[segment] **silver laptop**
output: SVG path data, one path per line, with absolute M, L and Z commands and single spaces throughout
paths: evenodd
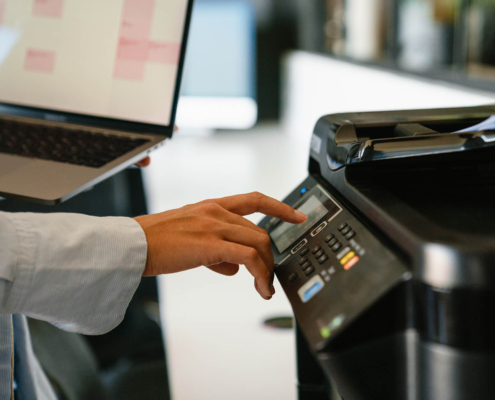
M 50 204 L 62 202 L 142 159 L 172 136 L 193 0 L 0 0 L 0 196 Z

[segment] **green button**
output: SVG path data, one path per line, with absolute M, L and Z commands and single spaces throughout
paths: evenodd
M 320 333 L 322 337 L 326 339 L 326 338 L 330 337 L 331 333 L 330 329 L 327 327 L 323 327 L 322 329 L 321 327 Z

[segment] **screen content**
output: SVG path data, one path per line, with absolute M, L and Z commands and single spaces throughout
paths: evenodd
M 317 197 L 313 195 L 297 209 L 308 216 L 308 218 L 305 223 L 298 225 L 287 223 L 283 223 L 272 231 L 270 235 L 280 253 L 284 252 L 289 247 L 305 232 L 309 229 L 329 211 Z
M 0 102 L 126 120 L 162 125 L 170 125 L 188 0 L 0 0 Z

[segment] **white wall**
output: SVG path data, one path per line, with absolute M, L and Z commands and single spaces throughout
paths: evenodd
M 285 79 L 283 113 L 283 124 L 285 131 L 292 135 L 306 135 L 311 132 L 318 118 L 327 114 L 357 111 L 374 111 L 410 109 L 457 107 L 495 103 L 495 93 L 478 91 L 459 86 L 438 81 L 418 78 L 409 75 L 389 72 L 384 70 L 365 67 L 327 57 L 301 52 L 294 52 L 287 55 L 285 65 Z

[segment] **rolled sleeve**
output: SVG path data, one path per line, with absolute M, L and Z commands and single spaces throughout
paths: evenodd
M 26 213 L 12 214 L 0 213 L 0 217 L 8 221 L 8 234 L 16 236 L 16 243 L 8 243 L 17 250 L 5 250 L 10 258 L 10 265 L 1 276 L 9 290 L 4 299 L 2 313 L 19 313 L 49 322 L 65 330 L 87 334 L 102 334 L 112 329 L 122 321 L 128 305 L 141 279 L 147 256 L 147 244 L 145 234 L 137 222 L 129 218 L 100 218 L 74 214 L 34 214 Z

